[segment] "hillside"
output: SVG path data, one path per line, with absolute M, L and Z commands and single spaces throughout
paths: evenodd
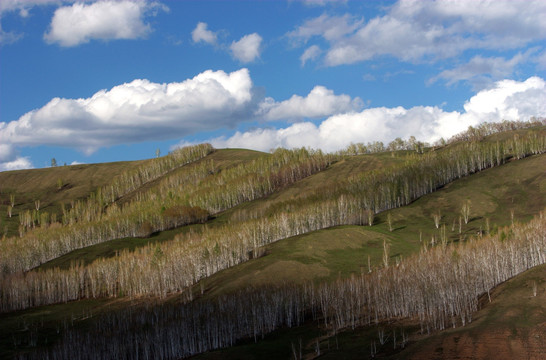
M 542 359 L 546 353 L 546 308 L 546 266 L 542 265 L 532 269 L 510 280 L 494 289 L 491 293 L 491 303 L 482 298 L 483 308 L 476 313 L 474 321 L 466 327 L 445 331 L 414 343 L 394 358 L 419 359 L 444 359 L 448 358 L 471 359 L 487 359 L 494 358 L 499 360 L 520 358 L 529 359 Z
M 61 336 L 85 336 L 85 329 L 96 326 L 117 333 L 114 326 L 130 307 L 129 328 L 138 336 L 154 338 L 170 331 L 186 334 L 178 317 L 187 312 L 195 313 L 195 321 L 222 315 L 224 310 L 210 311 L 223 302 L 227 307 L 253 299 L 255 306 L 271 307 L 273 299 L 301 297 L 291 311 L 253 330 L 255 339 L 265 337 L 265 341 L 246 343 L 251 331 L 242 322 L 227 343 L 244 343 L 226 350 L 204 354 L 205 358 L 253 358 L 255 353 L 264 358 L 292 357 L 299 346 L 307 358 L 320 347 L 322 357 L 368 353 L 378 327 L 361 327 L 368 315 L 353 313 L 353 331 L 347 331 L 348 321 L 339 314 L 316 313 L 314 297 L 323 289 L 348 286 L 352 281 L 372 281 L 377 274 L 395 272 L 399 266 L 412 266 L 420 256 L 425 261 L 445 247 L 463 250 L 467 244 L 490 244 L 489 238 L 514 237 L 514 242 L 525 241 L 518 233 L 537 231 L 523 226 L 546 207 L 546 132 L 545 127 L 481 135 L 478 141 L 459 140 L 441 148 L 412 151 L 401 149 L 360 154 L 351 151 L 329 154 L 301 149 L 266 154 L 240 149 L 218 151 L 206 146 L 184 149 L 166 157 L 142 162 L 90 165 L 3 173 L 2 210 L 6 214 L 10 193 L 20 198 L 11 217 L 2 217 L 17 237 L 3 238 L 3 276 L 0 286 L 2 334 L 18 334 L 0 345 L 8 354 L 53 342 L 62 347 Z M 430 339 L 419 333 L 419 326 L 440 330 L 449 317 L 415 319 L 411 312 L 402 312 L 392 320 L 387 313 L 379 320 L 384 327 L 405 339 L 395 352 L 412 350 L 412 344 Z M 195 343 L 177 351 L 178 357 L 224 346 L 224 341 L 209 333 L 210 344 Z M 22 231 L 12 225 L 23 212 L 32 215 L 36 195 L 41 196 L 40 209 Z M 157 314 L 157 328 L 139 327 L 150 311 Z M 495 276 L 478 286 L 487 290 L 498 284 Z M 461 307 L 463 323 L 474 302 L 470 300 Z M 373 355 L 388 356 L 393 353 L 380 345 Z M 57 191 L 51 190 L 62 174 L 64 181 Z M 541 264 L 544 254 L 525 264 Z M 226 321 L 210 318 L 221 329 Z M 193 325 L 204 331 L 212 324 Z M 75 203 L 69 211 L 60 204 Z M 170 344 L 170 352 L 181 344 Z M 452 345 L 449 351 L 460 351 Z
M 0 172 L 0 210 L 4 224 L 8 226 L 7 236 L 12 236 L 18 233 L 19 215 L 25 211 L 34 209 L 36 200 L 40 200 L 40 209 L 51 212 L 61 212 L 61 203 L 69 205 L 71 201 L 75 201 L 87 198 L 90 193 L 103 186 L 110 184 L 113 178 L 125 172 L 136 168 L 146 163 L 146 159 L 141 161 L 61 166 L 49 168 Z M 10 204 L 10 196 L 14 197 L 14 206 L 11 218 L 3 215 L 7 214 L 7 209 Z

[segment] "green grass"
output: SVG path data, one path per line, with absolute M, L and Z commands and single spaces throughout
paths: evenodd
M 72 251 L 66 254 L 45 263 L 35 268 L 37 270 L 51 269 L 57 267 L 62 269 L 66 269 L 70 268 L 72 264 L 77 263 L 87 265 L 100 258 L 108 258 L 113 257 L 120 252 L 124 250 L 133 251 L 137 248 L 152 244 L 170 241 L 178 234 L 185 233 L 189 231 L 199 231 L 201 224 L 186 226 L 171 230 L 154 233 L 149 238 L 135 238 L 131 237 L 112 240 Z
M 61 204 L 65 203 L 68 207 L 72 201 L 86 198 L 100 187 L 110 184 L 114 177 L 126 171 L 137 168 L 148 160 L 62 166 L 39 169 L 21 170 L 0 172 L 0 235 L 14 236 L 18 234 L 19 214 L 27 210 L 35 210 L 35 200 L 40 200 L 40 210 L 57 214 L 59 220 L 61 215 Z M 222 170 L 268 154 L 256 151 L 241 149 L 220 149 L 207 156 L 206 160 L 213 160 L 216 166 Z M 120 199 L 120 203 L 128 201 L 141 191 L 146 191 L 158 184 L 162 177 L 145 185 L 140 189 Z M 10 219 L 6 213 L 12 193 L 15 197 L 15 205 Z M 169 174 L 171 175 L 184 170 L 180 168 Z
M 349 156 L 333 164 L 324 170 L 301 180 L 264 198 L 242 204 L 231 210 L 219 215 L 219 221 L 223 221 L 227 222 L 236 220 L 239 211 L 247 212 L 251 213 L 256 211 L 261 212 L 267 209 L 275 208 L 275 206 L 282 206 L 282 202 L 309 198 L 316 194 L 334 187 L 339 182 L 345 180 L 352 175 L 367 171 L 375 170 L 402 163 L 406 160 L 408 152 L 402 151 L 392 154 L 389 152 L 353 156 Z
M 386 223 L 387 212 L 376 217 L 375 225 L 371 227 L 346 226 L 327 229 L 283 240 L 270 245 L 266 256 L 218 273 L 205 280 L 205 296 L 213 296 L 234 291 L 244 286 L 257 286 L 286 281 L 330 280 L 338 276 L 348 276 L 351 272 L 367 271 L 367 256 L 371 258 L 372 266 L 380 263 L 383 252 L 382 243 L 385 239 L 390 245 L 390 261 L 394 262 L 398 256 L 406 256 L 418 250 L 422 244 L 419 240 L 421 231 L 421 240 L 430 242 L 433 235 L 438 239 L 439 233 L 434 224 L 432 213 L 438 210 L 443 214 L 442 223 L 450 224 L 446 231 L 450 241 L 455 241 L 475 235 L 480 229 L 485 230 L 485 219 L 489 217 L 491 229 L 512 223 L 510 209 L 514 209 L 514 218 L 518 221 L 526 221 L 546 206 L 546 155 L 540 155 L 513 162 L 455 181 L 437 192 L 424 196 L 408 206 L 390 211 L 395 231 L 390 232 Z M 378 342 L 377 327 L 366 327 L 355 332 L 347 331 L 338 335 L 339 348 L 324 352 L 321 358 L 332 359 L 354 359 L 369 358 L 371 342 L 376 341 L 377 355 L 395 358 L 406 358 L 395 354 L 392 341 L 382 347 Z M 516 333 L 522 332 L 519 323 L 529 322 L 532 328 L 537 322 L 535 315 L 537 311 L 546 312 L 543 302 L 536 308 L 523 309 L 516 316 L 518 320 L 511 329 Z M 471 199 L 471 221 L 463 227 L 463 234 L 458 234 L 458 219 L 462 202 Z M 380 325 L 390 332 L 404 330 L 408 333 L 416 333 L 417 325 L 406 321 Z M 499 315 L 492 309 L 490 315 L 499 321 L 506 318 L 506 312 L 501 309 Z M 457 219 L 456 231 L 451 231 L 452 219 Z M 477 328 L 477 334 L 490 329 L 494 325 L 488 325 L 485 329 Z M 418 349 L 429 340 L 424 340 L 411 348 Z M 515 306 L 521 299 L 508 302 L 508 306 Z M 238 346 L 229 350 L 231 354 L 237 354 Z M 509 325 L 514 318 L 509 316 L 504 324 Z M 307 354 L 313 353 L 313 346 L 307 348 Z M 334 342 L 334 338 L 329 338 L 330 345 Z
M 221 171 L 238 165 L 242 163 L 251 161 L 263 156 L 268 156 L 269 154 L 253 150 L 239 149 L 218 149 L 204 158 L 182 167 L 178 168 L 159 178 L 143 185 L 142 187 L 124 196 L 118 200 L 118 205 L 133 200 L 137 194 L 151 190 L 155 187 L 166 177 L 176 176 L 178 173 L 186 171 L 188 167 L 197 166 L 203 162 L 212 160 L 214 162 L 214 166 Z
M 233 291 L 245 286 L 258 286 L 287 281 L 318 281 L 329 280 L 368 270 L 368 255 L 373 268 L 382 262 L 384 240 L 390 245 L 390 263 L 419 250 L 426 241 L 429 245 L 433 237 L 436 243 L 440 242 L 443 224 L 448 241 L 460 241 L 476 235 L 479 231 L 486 232 L 486 219 L 489 219 L 491 232 L 498 226 L 505 226 L 511 224 L 511 209 L 517 221 L 526 221 L 546 207 L 546 154 L 508 163 L 500 167 L 490 169 L 456 181 L 437 191 L 421 198 L 407 206 L 379 214 L 374 221 L 374 226 L 342 226 L 318 231 L 282 240 L 267 246 L 266 255 L 218 273 L 204 281 L 205 290 L 210 296 Z M 469 198 L 471 202 L 471 216 L 468 224 L 462 224 L 462 233 L 459 235 L 459 220 L 461 206 Z M 432 214 L 438 211 L 442 214 L 440 229 L 436 229 Z M 388 212 L 392 215 L 394 231 L 390 231 L 386 221 Z M 457 223 L 452 231 L 453 220 Z
M 34 200 L 40 200 L 40 210 L 61 215 L 61 203 L 66 203 L 69 207 L 70 201 L 85 198 L 99 187 L 109 184 L 115 176 L 142 165 L 146 160 L 141 161 L 104 163 L 98 164 L 87 164 L 55 167 L 49 168 L 0 172 L 0 236 L 4 234 L 7 225 L 7 236 L 13 236 L 18 234 L 19 214 L 27 210 L 35 209 Z M 11 219 L 7 215 L 7 209 L 12 193 L 15 197 L 15 205 Z M 59 179 L 63 187 L 59 188 Z
M 191 230 L 198 231 L 202 225 L 197 224 L 166 231 L 158 232 L 147 238 L 136 238 L 132 237 L 117 239 L 75 250 L 41 265 L 36 269 L 44 269 L 57 267 L 65 269 L 69 268 L 72 263 L 78 262 L 84 264 L 88 264 L 100 258 L 106 258 L 115 256 L 115 254 L 124 250 L 134 251 L 136 248 L 155 243 L 159 243 L 172 240 L 176 235 L 187 232 Z M 243 162 L 253 160 L 265 154 L 257 151 L 238 149 L 222 149 L 214 152 L 204 159 L 194 162 L 198 165 L 201 161 L 210 160 L 214 161 L 216 167 L 222 170 L 235 166 Z M 154 187 L 163 178 L 160 178 L 143 186 L 139 191 L 145 191 Z M 120 201 L 125 203 L 135 196 L 137 192 L 133 192 Z M 177 172 L 185 170 L 182 167 L 171 172 L 169 176 L 176 175 Z M 213 226 L 221 223 L 214 219 L 207 224 Z
M 440 230 L 435 228 L 432 214 L 440 210 L 449 241 L 458 241 L 485 231 L 487 218 L 493 232 L 496 227 L 511 224 L 513 211 L 515 221 L 526 221 L 546 206 L 546 154 L 517 161 L 458 180 L 431 194 L 423 197 L 405 207 L 380 214 L 375 219 L 374 226 L 343 226 L 323 230 L 282 240 L 268 246 L 265 256 L 226 270 L 203 281 L 206 297 L 235 291 L 245 286 L 258 286 L 287 281 L 327 281 L 368 270 L 368 256 L 373 267 L 381 263 L 384 241 L 390 245 L 390 262 L 420 250 L 424 242 L 440 241 Z M 115 163 L 69 167 L 34 170 L 24 173 L 24 181 L 15 181 L 14 172 L 0 173 L 0 192 L 2 219 L 6 220 L 5 209 L 10 192 L 16 192 L 17 210 L 32 207 L 35 196 L 42 196 L 42 209 L 52 207 L 71 196 L 85 197 L 99 186 L 106 183 L 124 167 L 130 168 L 135 163 Z M 306 197 L 359 171 L 374 169 L 405 161 L 402 154 L 383 153 L 350 157 L 332 165 L 329 169 L 302 180 L 266 198 L 245 204 L 219 215 L 210 225 L 220 224 L 230 220 L 238 210 L 258 210 L 280 205 L 284 201 Z M 30 332 L 24 329 L 24 324 L 43 324 L 38 344 L 54 341 L 59 324 L 72 318 L 71 314 L 82 314 L 115 311 L 117 304 L 123 304 L 124 300 L 105 299 L 98 301 L 87 300 L 38 308 L 25 311 L 0 315 L 0 354 L 6 349 L 13 349 L 13 334 L 23 345 Z M 312 323 L 300 328 L 279 330 L 256 344 L 251 340 L 233 348 L 204 354 L 198 358 L 286 358 L 291 356 L 291 343 L 298 347 L 300 337 L 307 354 L 313 352 L 312 340 L 322 335 Z M 178 233 L 187 231 L 189 227 L 159 233 L 147 239 L 133 238 L 120 239 L 77 250 L 46 264 L 42 268 L 58 266 L 65 268 L 75 261 L 90 262 L 101 257 L 109 257 L 124 249 L 132 250 L 150 243 L 169 241 Z M 356 332 L 345 332 L 338 335 L 336 346 L 335 338 L 323 338 L 320 342 L 323 352 L 323 358 L 368 358 L 370 343 L 377 335 L 377 328 L 363 328 Z M 480 319 L 492 318 L 490 324 L 498 324 L 506 318 L 506 327 L 513 320 L 515 325 L 509 329 L 517 334 L 525 326 L 534 327 L 545 311 L 541 302 L 535 308 L 526 306 L 516 317 L 511 317 L 501 307 L 479 316 Z M 217 151 L 209 156 L 220 166 L 226 168 L 256 158 L 264 153 L 236 149 Z M 471 202 L 471 222 L 462 225 L 462 233 L 457 232 L 461 206 L 468 198 Z M 54 188 L 61 169 L 67 180 L 65 187 L 55 194 Z M 476 321 L 473 325 L 478 333 L 489 330 L 492 325 Z M 407 327 L 411 331 L 413 324 L 393 323 L 384 325 L 396 329 Z M 388 212 L 392 216 L 394 231 L 389 231 L 386 221 Z M 382 352 L 386 355 L 392 354 L 385 348 Z
M 242 209 L 248 210 L 269 207 L 296 196 L 305 196 L 314 192 L 317 188 L 331 185 L 355 172 L 375 169 L 403 161 L 406 155 L 400 154 L 393 156 L 389 152 L 380 154 L 353 156 L 334 164 L 331 168 L 304 179 L 268 197 L 247 203 L 222 213 L 208 223 L 209 226 L 216 226 L 230 221 L 234 213 Z M 187 232 L 191 228 L 197 231 L 200 226 L 196 225 L 167 231 L 159 232 L 148 238 L 135 238 L 131 237 L 113 240 L 76 250 L 41 265 L 37 269 L 44 269 L 58 267 L 68 269 L 72 263 L 77 262 L 88 264 L 99 258 L 115 256 L 115 254 L 124 250 L 132 251 L 139 247 L 158 242 L 170 241 L 178 234 Z M 221 169 L 226 169 L 246 161 L 250 161 L 265 154 L 260 152 L 241 149 L 223 149 L 216 151 L 202 160 L 213 160 L 216 166 Z M 148 191 L 161 180 L 161 178 L 146 185 L 138 191 Z M 128 201 L 135 196 L 137 192 L 133 192 L 122 199 L 122 202 Z M 353 271 L 351 266 L 345 266 L 344 276 Z M 367 265 L 367 257 L 360 259 L 355 258 L 355 262 L 360 262 Z M 339 269 L 335 268 L 327 277 L 330 278 L 338 273 Z M 183 169 L 178 169 L 168 175 L 174 175 Z M 338 255 L 332 254 L 331 258 L 335 259 Z M 355 253 L 363 253 L 362 249 Z M 316 270 L 321 265 L 315 265 Z

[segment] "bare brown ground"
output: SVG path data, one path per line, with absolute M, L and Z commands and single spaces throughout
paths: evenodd
M 428 338 L 423 339 L 415 343 L 405 351 L 392 358 L 401 359 L 456 359 L 460 360 L 477 359 L 511 360 L 515 359 L 538 360 L 546 360 L 546 265 L 535 268 L 501 285 L 492 292 L 492 303 L 486 302 L 483 308 L 476 314 L 474 322 L 463 328 L 448 330 Z M 534 296 L 533 288 L 536 284 L 538 295 Z

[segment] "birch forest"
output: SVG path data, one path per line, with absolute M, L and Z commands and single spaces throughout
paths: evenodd
M 310 149 L 280 149 L 255 155 L 252 160 L 229 163 L 213 159 L 218 150 L 207 144 L 184 147 L 125 172 L 82 199 L 66 199 L 59 213 L 47 213 L 36 199 L 35 209 L 18 212 L 19 230 L 17 236 L 3 237 L 0 243 L 0 315 L 6 315 L 35 308 L 89 299 L 131 299 L 131 307 L 95 314 L 85 327 L 64 324 L 57 329 L 58 339 L 51 345 L 17 353 L 17 358 L 42 359 L 136 359 L 179 359 L 250 340 L 256 342 L 278 329 L 288 329 L 314 323 L 323 334 L 335 334 L 400 318 L 416 322 L 422 335 L 469 324 L 480 307 L 479 297 L 488 296 L 493 288 L 528 269 L 546 263 L 546 209 L 521 221 L 511 213 L 511 226 L 488 227 L 469 238 L 448 241 L 445 218 L 458 219 L 459 230 L 473 220 L 471 199 L 461 204 L 458 214 L 444 214 L 433 208 L 429 225 L 445 236 L 421 242 L 419 252 L 405 254 L 394 261 L 389 255 L 389 244 L 383 239 L 383 257 L 367 269 L 332 281 L 307 281 L 243 288 L 208 298 L 194 290 L 204 281 L 225 270 L 265 256 L 269 245 L 292 237 L 338 226 L 374 228 L 385 211 L 401 208 L 460 179 L 530 157 L 544 156 L 546 148 L 545 120 L 529 122 L 507 122 L 483 125 L 432 145 L 399 138 L 390 143 L 349 144 L 346 150 L 330 154 Z M 360 168 L 334 183 L 315 184 L 315 190 L 281 198 L 279 194 L 313 176 L 333 170 L 336 163 L 373 155 L 385 162 L 374 168 Z M 115 256 L 99 257 L 88 263 L 75 261 L 68 267 L 39 268 L 42 264 L 79 250 L 123 238 L 148 238 L 146 245 L 116 251 Z M 169 241 L 152 241 L 155 234 L 178 229 Z M 396 231 L 391 214 L 387 213 L 388 232 Z M 11 218 L 15 203 L 11 198 L 5 218 Z M 408 340 L 404 337 L 397 342 L 401 347 Z

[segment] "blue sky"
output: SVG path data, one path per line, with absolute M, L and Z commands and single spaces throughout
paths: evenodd
M 276 147 L 308 147 L 334 151 L 355 142 L 385 141 L 412 136 L 431 143 L 485 121 L 522 120 L 546 115 L 546 1 L 286 1 L 123 1 L 1 0 L 0 7 L 0 171 L 49 166 L 53 157 L 61 164 L 131 160 L 153 157 L 158 147 L 164 155 L 177 146 L 209 141 L 216 147 L 241 147 L 267 151 Z

